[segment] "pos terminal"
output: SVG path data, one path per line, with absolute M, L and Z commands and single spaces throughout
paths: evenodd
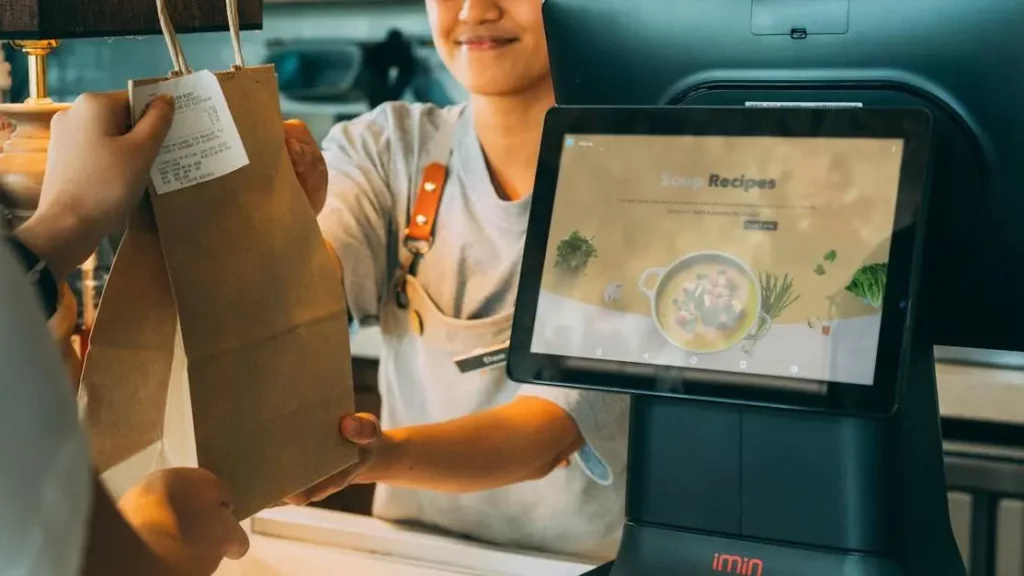
M 617 560 L 593 573 L 617 576 L 728 574 L 958 576 L 966 573 L 954 542 L 947 509 L 932 346 L 1021 350 L 1023 238 L 1015 221 L 1024 211 L 1017 171 L 1024 149 L 1024 43 L 1024 4 L 1014 0 L 545 0 L 544 13 L 558 107 L 546 119 L 507 367 L 514 380 L 632 393 L 626 525 Z

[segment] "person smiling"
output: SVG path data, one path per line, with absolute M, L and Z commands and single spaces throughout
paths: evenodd
M 351 316 L 361 326 L 380 325 L 383 337 L 378 383 L 382 399 L 381 434 L 371 417 L 349 418 L 342 423 L 342 434 L 365 447 L 363 461 L 288 499 L 296 505 L 319 500 L 351 483 L 377 482 L 373 514 L 386 519 L 419 523 L 490 542 L 602 560 L 614 557 L 623 520 L 628 397 L 569 389 L 516 384 L 507 379 L 503 365 L 466 361 L 501 351 L 509 336 L 544 117 L 554 100 L 539 0 L 427 0 L 426 5 L 435 45 L 447 68 L 470 94 L 468 105 L 441 108 L 424 104 L 388 103 L 357 119 L 335 126 L 323 144 L 327 183 L 319 219 L 323 234 L 342 260 Z M 311 180 L 322 167 L 315 144 L 297 133 L 289 143 L 300 174 Z

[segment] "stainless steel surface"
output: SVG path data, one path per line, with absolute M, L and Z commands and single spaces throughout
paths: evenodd
M 934 353 L 937 362 L 966 364 L 999 368 L 1024 369 L 1024 352 L 1007 351 L 935 346 Z

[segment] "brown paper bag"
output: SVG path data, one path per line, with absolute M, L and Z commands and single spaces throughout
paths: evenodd
M 131 222 L 108 279 L 91 339 L 82 382 L 85 418 L 97 466 L 102 472 L 164 439 L 164 420 L 178 325 L 185 354 L 198 465 L 211 471 L 233 488 L 238 518 L 244 518 L 356 461 L 357 449 L 339 438 L 339 417 L 354 407 L 346 305 L 340 266 L 326 247 L 286 150 L 275 73 L 272 66 L 244 67 L 238 47 L 237 27 L 233 27 L 237 65 L 216 75 L 250 163 L 227 175 L 163 194 L 154 192 L 154 184 Z M 169 24 L 165 29 L 177 73 L 189 73 Z M 133 89 L 167 79 L 132 81 Z

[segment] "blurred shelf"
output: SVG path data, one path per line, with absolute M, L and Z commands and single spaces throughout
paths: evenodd
M 999 368 L 974 364 L 953 363 L 946 361 L 939 361 L 936 365 L 936 372 L 939 396 L 940 412 L 943 417 L 998 423 L 1017 426 L 1024 426 L 1024 370 L 1013 368 Z
M 934 346 L 935 359 L 940 362 L 998 368 L 1015 369 L 1024 369 L 1024 352 L 992 350 L 938 346 Z

